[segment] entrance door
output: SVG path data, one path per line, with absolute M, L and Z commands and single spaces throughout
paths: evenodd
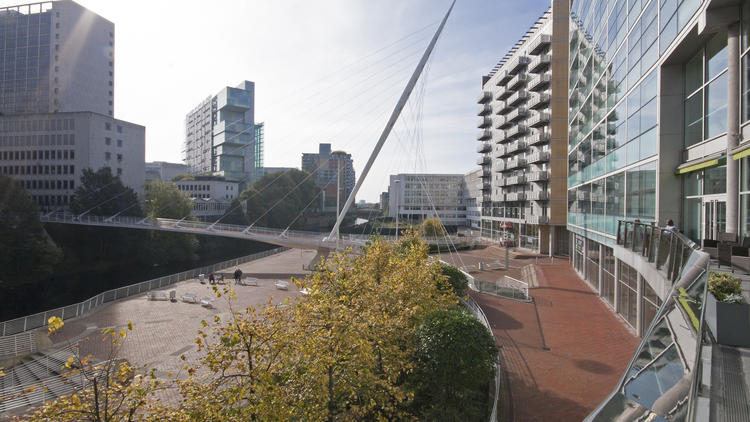
M 703 238 L 710 240 L 717 240 L 719 233 L 725 232 L 726 228 L 726 201 L 722 199 L 712 199 L 704 198 L 703 205 Z

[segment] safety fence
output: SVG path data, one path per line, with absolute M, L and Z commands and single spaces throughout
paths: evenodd
M 74 304 L 7 321 L 0 322 L 0 351 L 10 347 L 9 343 L 13 341 L 13 335 L 45 327 L 49 318 L 54 316 L 67 320 L 85 315 L 107 303 L 140 294 L 186 280 L 197 278 L 201 274 L 207 274 L 242 264 L 279 253 L 290 249 L 285 247 L 280 247 L 274 249 L 193 269 L 170 275 L 106 291 L 84 301 Z
M 495 374 L 493 395 L 494 397 L 489 421 L 493 422 L 497 421 L 497 412 L 500 392 L 502 373 L 502 369 L 498 361 L 495 364 Z M 467 300 L 463 302 L 464 304 L 472 313 L 488 330 L 491 336 L 492 332 L 491 326 L 485 314 L 477 302 L 470 296 L 468 296 Z

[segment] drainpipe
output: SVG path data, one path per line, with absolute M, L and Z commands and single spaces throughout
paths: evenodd
M 740 26 L 738 21 L 728 25 L 728 38 L 727 42 L 728 56 L 728 85 L 727 122 L 727 142 L 726 151 L 727 155 L 726 172 L 726 195 L 727 199 L 726 214 L 726 233 L 738 234 L 738 206 L 739 162 L 731 157 L 731 150 L 737 146 L 739 142 L 739 95 L 740 91 L 739 84 L 739 38 Z

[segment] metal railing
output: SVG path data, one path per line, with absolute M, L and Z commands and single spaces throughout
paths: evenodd
M 655 224 L 618 220 L 617 244 L 635 252 L 654 265 L 664 277 L 672 282 L 676 281 L 688 262 L 689 255 L 698 247 L 695 243 L 675 231 L 659 227 Z
M 182 281 L 196 278 L 201 274 L 207 274 L 279 253 L 289 249 L 285 247 L 281 247 L 270 250 L 197 268 L 166 276 L 106 291 L 82 302 L 7 321 L 0 322 L 0 335 L 5 337 L 45 327 L 49 318 L 55 316 L 60 317 L 63 321 L 85 315 L 107 303 L 147 292 L 148 291 L 161 288 Z M 0 343 L 6 340 L 0 338 Z
M 618 221 L 617 244 L 640 256 L 655 268 L 673 285 L 651 323 L 616 388 L 584 421 L 591 422 L 625 419 L 630 420 L 681 420 L 689 422 L 706 420 L 697 413 L 705 412 L 711 392 L 701 386 L 710 384 L 710 379 L 702 379 L 709 373 L 704 374 L 702 352 L 712 341 L 705 324 L 705 298 L 707 294 L 710 258 L 708 254 L 698 249 L 696 244 L 678 232 L 647 223 Z
M 495 281 L 490 281 L 478 279 L 473 276 L 473 283 L 476 290 L 482 293 L 527 302 L 532 300 L 529 294 L 528 284 L 522 281 L 514 279 L 505 275 L 502 279 Z
M 31 332 L 27 332 L 6 337 L 0 337 L 0 358 L 12 357 L 22 355 L 33 353 L 37 350 L 35 337 L 35 333 Z

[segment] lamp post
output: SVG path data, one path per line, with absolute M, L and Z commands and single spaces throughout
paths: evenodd
M 339 217 L 340 207 L 341 189 L 342 167 L 343 160 L 341 159 L 347 154 L 343 151 L 335 151 L 331 153 L 336 157 L 337 167 L 337 181 L 336 204 L 336 214 L 337 218 Z M 340 236 L 338 228 L 337 228 L 335 233 L 336 237 L 336 249 L 338 252 L 339 248 Z

